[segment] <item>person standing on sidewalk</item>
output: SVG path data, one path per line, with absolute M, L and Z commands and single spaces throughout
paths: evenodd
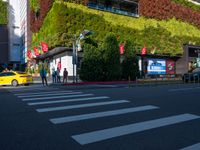
M 60 76 L 60 69 L 58 67 L 56 73 L 57 71 L 57 83 L 61 83 Z
M 67 82 L 68 77 L 68 72 L 66 68 L 64 68 L 63 75 L 63 83 L 68 83 Z M 66 82 L 65 82 L 65 81 L 66 81 Z
M 56 83 L 56 72 L 54 66 L 52 69 L 52 82 L 55 83 Z
M 40 71 L 40 74 L 42 81 L 43 86 L 45 86 L 46 83 L 46 87 L 47 86 L 48 86 L 46 75 L 47 73 L 43 66 L 42 67 Z M 44 83 L 44 82 L 45 82 L 45 83 Z

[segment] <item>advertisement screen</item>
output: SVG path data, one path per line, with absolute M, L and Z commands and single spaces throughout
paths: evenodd
M 175 62 L 174 61 L 169 59 L 169 60 L 166 61 L 166 74 L 175 74 Z
M 150 75 L 155 75 L 166 74 L 166 61 L 162 59 L 148 59 L 147 73 Z

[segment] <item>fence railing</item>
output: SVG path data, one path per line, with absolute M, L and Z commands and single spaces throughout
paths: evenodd
M 139 14 L 135 13 L 122 10 L 118 8 L 112 7 L 105 7 L 107 6 L 92 3 L 88 3 L 87 5 L 89 8 L 98 9 L 99 10 L 106 11 L 118 14 L 129 16 L 135 17 L 139 17 Z

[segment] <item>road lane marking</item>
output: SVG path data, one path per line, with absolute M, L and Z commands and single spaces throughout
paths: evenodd
M 181 88 L 173 89 L 169 89 L 170 92 L 182 91 L 193 90 L 200 89 L 200 87 L 195 87 L 193 88 Z
M 48 112 L 53 111 L 66 110 L 80 108 L 90 107 L 97 106 L 108 105 L 115 104 L 126 103 L 130 101 L 124 100 L 115 100 L 117 101 L 104 102 L 92 103 L 86 104 L 72 105 L 68 106 L 56 107 L 50 107 L 46 108 L 36 109 L 37 112 Z
M 26 98 L 31 97 L 29 98 L 34 97 L 39 97 L 50 96 L 63 95 L 67 95 L 76 94 L 80 94 L 83 92 L 67 92 L 63 93 L 57 93 L 47 94 L 33 95 L 19 96 L 17 97 L 21 98 L 25 98 L 28 97 Z
M 33 98 L 26 98 L 21 100 L 24 101 L 28 101 L 41 100 L 51 99 L 62 98 L 66 98 L 79 97 L 88 96 L 92 96 L 95 94 L 78 94 L 76 95 L 71 95 L 59 96 L 47 97 Z
M 18 92 L 29 91 L 36 90 L 45 91 L 59 89 L 57 88 L 53 88 L 47 87 L 49 88 L 45 88 L 41 87 L 43 88 L 33 88 L 21 89 L 10 90 L 9 88 L 9 91 L 13 93 Z
M 135 133 L 156 128 L 162 127 L 170 125 L 188 121 L 200 118 L 200 116 L 189 114 L 182 114 L 180 115 L 172 116 L 158 119 L 132 124 L 116 127 L 106 129 L 90 132 L 77 135 L 73 135 L 72 138 L 76 141 L 82 145 L 88 144 L 105 140 L 121 136 Z
M 180 150 L 200 150 L 200 143 L 198 143 L 184 148 L 182 149 Z
M 45 94 L 58 93 L 73 92 L 71 91 L 51 91 L 49 92 L 37 92 L 25 93 L 15 94 L 13 95 L 20 96 L 33 95 Z
M 28 105 L 33 106 L 33 105 L 37 105 L 52 104 L 58 103 L 69 102 L 84 101 L 93 100 L 102 99 L 106 99 L 110 97 L 105 96 L 101 96 L 99 97 L 94 97 L 84 98 L 72 99 L 62 100 L 52 101 L 38 102 L 28 103 Z
M 54 124 L 59 124 L 71 122 L 77 121 L 90 119 L 103 117 L 119 115 L 124 114 L 136 112 L 151 110 L 160 108 L 155 106 L 149 105 L 145 106 L 144 106 L 129 108 L 121 109 L 109 111 L 100 112 L 87 114 L 79 115 L 70 116 L 57 118 L 50 119 L 50 121 Z

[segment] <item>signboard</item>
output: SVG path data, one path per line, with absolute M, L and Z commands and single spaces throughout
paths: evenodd
M 155 75 L 166 74 L 166 61 L 162 59 L 148 59 L 147 74 L 151 75 Z
M 175 62 L 172 60 L 168 59 L 166 62 L 166 74 L 175 74 Z
M 200 58 L 196 58 L 197 65 L 195 66 L 199 68 L 200 68 Z

